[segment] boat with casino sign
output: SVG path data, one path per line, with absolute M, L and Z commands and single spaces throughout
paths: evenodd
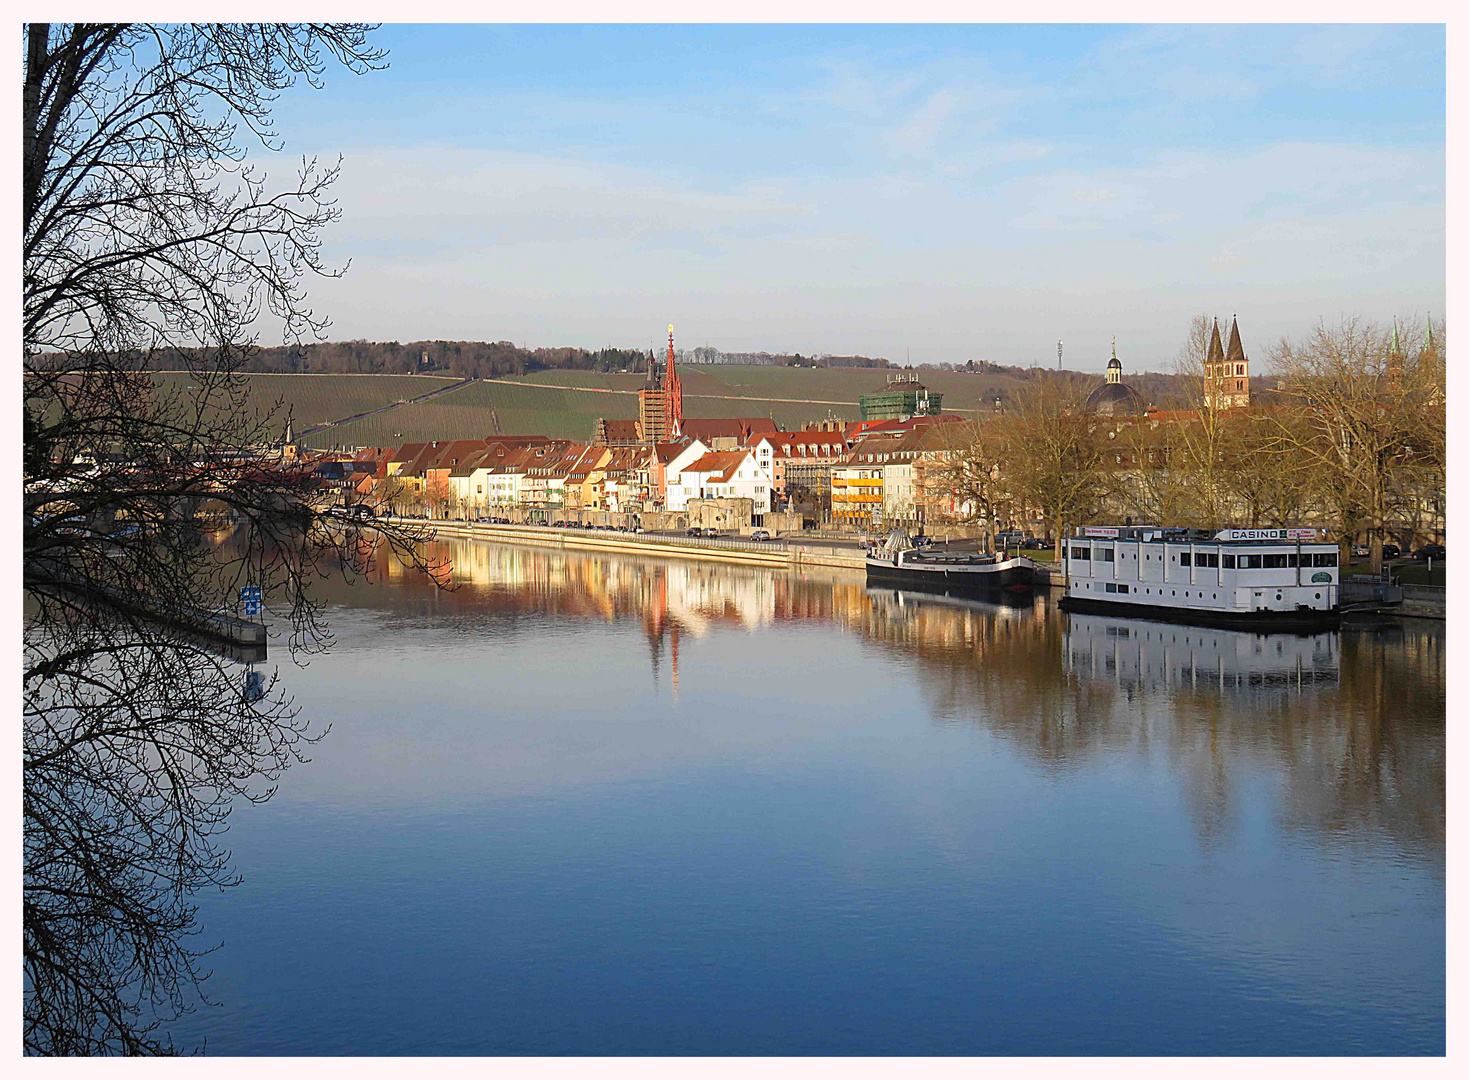
M 1313 631 L 1338 625 L 1341 617 L 1338 547 L 1326 542 L 1318 530 L 1306 528 L 1225 529 L 1212 533 L 1201 530 L 1139 526 L 1079 527 L 1063 544 L 1062 557 L 1065 591 L 1059 607 L 1067 611 L 1116 614 L 1174 622 L 1265 631 Z

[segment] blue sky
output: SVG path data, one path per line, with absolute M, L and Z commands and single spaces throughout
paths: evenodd
M 386 26 L 374 36 L 390 53 L 390 69 L 357 79 L 333 72 L 324 91 L 292 90 L 277 109 L 287 151 L 345 158 L 338 194 L 345 217 L 329 234 L 328 256 L 353 263 L 344 280 L 315 285 L 312 299 L 336 320 L 332 337 L 509 339 L 530 344 L 650 345 L 671 320 L 683 345 L 863 354 L 937 361 L 1054 362 L 1056 338 L 1066 340 L 1067 367 L 1101 370 L 1113 335 L 1129 368 L 1167 368 L 1194 313 L 1239 314 L 1248 352 L 1263 359 L 1271 342 L 1347 312 L 1378 319 L 1443 310 L 1445 290 L 1445 35 L 1441 26 L 564 27 Z

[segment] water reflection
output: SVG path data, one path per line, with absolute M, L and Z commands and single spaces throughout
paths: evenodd
M 207 911 L 226 945 L 214 989 L 234 1011 L 200 1020 L 199 1034 L 224 1053 L 930 1054 L 1441 1053 L 1444 1043 L 1444 633 L 1431 624 L 1280 639 L 1059 613 L 1045 596 L 1003 605 L 867 587 L 860 571 L 777 572 L 694 562 L 453 541 L 436 545 L 457 587 L 447 593 L 385 561 L 365 589 L 325 585 L 339 647 L 286 677 L 303 709 L 333 729 L 269 805 L 236 821 L 231 836 L 248 886 Z
M 456 590 L 445 593 L 391 561 L 378 566 L 375 579 L 392 590 L 346 590 L 334 600 L 394 609 L 394 617 L 438 623 L 446 616 L 489 618 L 502 633 L 550 618 L 638 624 L 647 645 L 648 678 L 680 687 L 680 641 L 728 632 L 757 634 L 803 622 L 838 628 L 918 671 L 917 688 L 933 723 L 981 726 L 1043 769 L 1074 770 L 1113 756 L 1164 760 L 1181 783 L 1200 839 L 1217 842 L 1238 828 L 1242 784 L 1265 773 L 1283 785 L 1283 825 L 1332 843 L 1383 835 L 1443 862 L 1446 798 L 1444 633 L 1438 624 L 1416 623 L 1302 636 L 1263 635 L 1058 612 L 1046 597 L 994 604 L 904 591 L 867 589 L 862 573 L 841 571 L 778 572 L 734 566 L 444 540 L 434 550 L 452 564 Z

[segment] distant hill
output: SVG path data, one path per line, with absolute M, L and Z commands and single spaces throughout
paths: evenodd
M 444 371 L 433 375 L 247 374 L 252 405 L 264 411 L 276 405 L 281 429 L 288 413 L 302 442 L 314 448 L 397 445 L 409 441 L 521 434 L 540 434 L 583 441 L 590 439 L 596 418 L 633 420 L 637 414 L 636 390 L 646 381 L 644 373 L 561 368 L 510 374 L 495 379 L 455 378 Z M 857 367 L 805 368 L 770 364 L 686 363 L 681 366 L 686 417 L 768 416 L 785 430 L 828 418 L 857 420 L 859 395 L 885 388 L 891 371 Z M 943 395 L 943 410 L 965 416 L 984 415 L 1010 399 L 1042 370 L 989 366 L 973 371 L 920 367 L 912 371 L 928 388 Z M 1127 379 L 1146 400 L 1166 409 L 1180 404 L 1180 379 L 1168 374 L 1145 373 Z M 1080 395 L 1102 381 L 1095 373 L 1068 372 Z M 171 372 L 155 376 L 170 383 L 187 382 L 187 373 Z M 1253 379 L 1257 392 L 1274 380 Z

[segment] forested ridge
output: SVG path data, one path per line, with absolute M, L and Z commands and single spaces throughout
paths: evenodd
M 524 348 L 511 342 L 447 341 L 383 342 L 355 341 L 323 342 L 295 346 L 255 348 L 233 366 L 239 372 L 299 374 L 434 374 L 477 379 L 522 375 L 538 371 L 560 369 L 608 372 L 646 372 L 652 353 L 636 349 L 603 348 L 594 351 L 574 347 Z M 751 364 L 776 366 L 884 368 L 890 366 L 886 359 L 857 356 L 806 357 L 800 354 L 726 353 L 706 346 L 674 352 L 678 364 Z M 139 357 L 140 366 L 153 370 L 169 370 L 192 365 L 200 359 L 188 350 L 164 350 L 147 358 Z

